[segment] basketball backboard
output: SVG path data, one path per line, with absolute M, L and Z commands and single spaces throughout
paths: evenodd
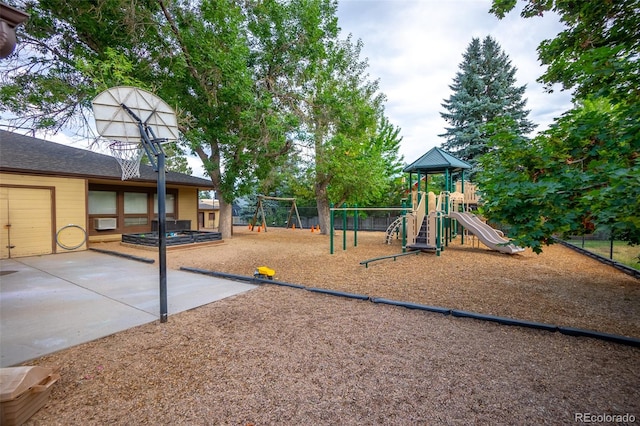
M 164 139 L 168 142 L 177 140 L 179 135 L 176 116 L 172 108 L 164 101 L 152 93 L 139 88 L 128 86 L 117 86 L 108 89 L 96 96 L 92 102 L 97 131 L 103 138 L 128 143 L 141 143 L 141 137 L 139 124 L 123 106 L 125 106 L 138 117 L 143 124 L 151 130 L 156 139 Z

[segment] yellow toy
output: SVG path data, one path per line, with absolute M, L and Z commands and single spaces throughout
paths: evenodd
M 273 279 L 276 271 L 266 266 L 261 266 L 257 267 L 254 273 L 254 277 L 264 279 L 274 280 Z

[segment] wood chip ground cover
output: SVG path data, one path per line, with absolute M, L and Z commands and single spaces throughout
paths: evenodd
M 574 424 L 576 413 L 631 414 L 640 422 L 640 349 L 613 343 L 436 314 L 313 293 L 308 291 L 267 285 L 247 293 L 172 316 L 166 324 L 152 323 L 41 358 L 31 365 L 60 365 L 62 378 L 53 390 L 49 403 L 30 420 L 31 424 L 393 424 Z M 640 281 L 562 246 L 549 246 L 541 256 L 528 251 L 512 257 L 454 241 L 440 256 L 424 254 L 360 265 L 362 260 L 401 252 L 400 244 L 384 245 L 382 233 L 358 233 L 358 247 L 353 247 L 353 233 L 347 234 L 348 250 L 342 251 L 342 234 L 336 234 L 335 254 L 329 255 L 329 237 L 305 230 L 270 229 L 260 234 L 236 226 L 234 238 L 215 246 L 168 252 L 169 268 L 188 266 L 250 276 L 258 265 L 275 268 L 277 280 L 310 286 L 625 335 L 640 338 Z M 158 257 L 155 252 L 108 243 L 98 247 L 146 257 Z

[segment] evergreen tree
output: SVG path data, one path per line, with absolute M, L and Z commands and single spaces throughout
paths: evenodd
M 442 105 L 446 111 L 440 113 L 450 126 L 446 128 L 446 133 L 438 135 L 447 139 L 441 146 L 446 150 L 466 161 L 475 164 L 478 157 L 488 151 L 492 133 L 487 125 L 500 117 L 502 123 L 507 122 L 512 123 L 510 130 L 514 135 L 523 136 L 532 131 L 535 125 L 527 119 L 529 111 L 525 109 L 526 99 L 522 98 L 527 86 L 516 86 L 516 69 L 499 45 L 491 36 L 487 36 L 481 43 L 479 38 L 473 38 L 463 57 L 463 61 L 450 87 L 453 93 Z

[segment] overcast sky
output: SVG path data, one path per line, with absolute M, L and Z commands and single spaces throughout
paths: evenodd
M 444 111 L 441 103 L 451 95 L 450 86 L 472 37 L 483 39 L 489 34 L 498 42 L 517 69 L 516 76 L 518 86 L 528 85 L 525 96 L 528 100 L 527 109 L 531 110 L 529 118 L 543 129 L 570 107 L 570 94 L 557 90 L 552 94 L 545 93 L 536 80 L 544 71 L 538 62 L 536 48 L 542 40 L 554 37 L 563 27 L 554 15 L 537 18 L 524 19 L 519 16 L 519 8 L 501 20 L 488 13 L 491 5 L 491 0 L 339 0 L 338 16 L 343 38 L 350 34 L 363 42 L 362 59 L 368 59 L 371 80 L 379 79 L 380 89 L 387 97 L 386 114 L 393 124 L 401 128 L 402 143 L 400 152 L 406 163 L 411 163 L 434 146 L 440 146 L 444 139 L 437 135 L 444 133 L 446 124 L 439 114 Z M 71 142 L 66 135 L 37 135 L 78 147 L 87 148 L 87 140 Z M 198 158 L 194 157 L 189 159 L 195 175 L 202 176 L 202 166 Z
M 538 62 L 536 48 L 542 40 L 555 37 L 563 28 L 556 16 L 524 19 L 519 16 L 520 6 L 501 21 L 489 13 L 491 0 L 339 0 L 338 19 L 344 37 L 351 33 L 355 40 L 360 39 L 364 43 L 362 57 L 368 58 L 370 79 L 379 79 L 381 91 L 387 96 L 386 113 L 391 122 L 401 128 L 401 153 L 407 163 L 411 163 L 434 146 L 439 146 L 445 140 L 437 135 L 444 133 L 446 123 L 439 115 L 445 110 L 440 104 L 451 95 L 450 86 L 464 54 L 473 37 L 483 39 L 489 34 L 497 41 L 517 69 L 516 75 L 518 87 L 526 84 L 527 109 L 531 110 L 529 118 L 543 129 L 571 106 L 570 93 L 557 91 L 547 94 L 536 80 L 545 71 Z

